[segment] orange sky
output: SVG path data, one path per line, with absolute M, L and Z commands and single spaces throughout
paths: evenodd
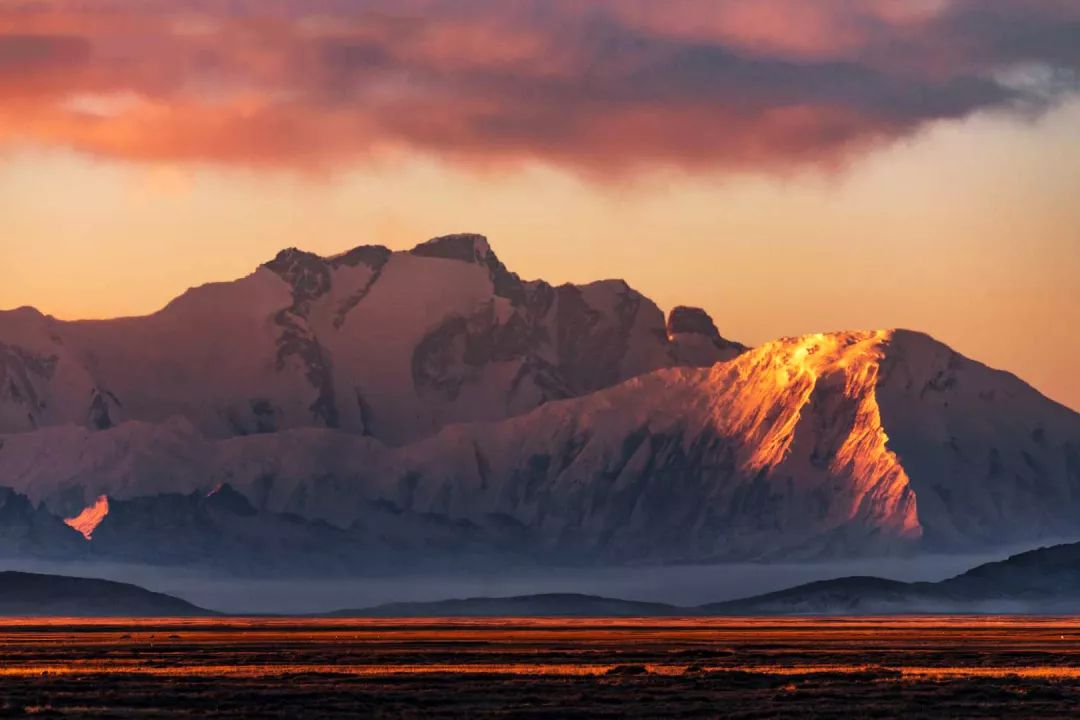
M 662 14 L 649 2 L 599 2 L 586 12 L 573 2 L 389 2 L 341 0 L 234 5 L 226 17 L 210 1 L 104 0 L 0 12 L 0 306 L 32 305 L 64 318 L 151 312 L 190 285 L 241 276 L 288 245 L 329 254 L 366 242 L 405 248 L 434 235 L 460 231 L 484 232 L 511 270 L 556 282 L 621 276 L 666 308 L 681 303 L 705 306 L 726 336 L 750 343 L 817 330 L 900 326 L 926 330 L 969 356 L 1015 372 L 1058 401 L 1080 409 L 1080 214 L 1079 9 L 1054 0 L 958 0 L 795 3 L 674 0 Z

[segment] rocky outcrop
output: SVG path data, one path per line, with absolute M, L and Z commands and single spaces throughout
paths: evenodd
M 321 257 L 294 249 L 289 249 L 282 252 L 265 267 L 280 276 L 292 289 L 293 304 L 275 313 L 274 322 L 281 328 L 277 340 L 276 370 L 282 373 L 291 363 L 300 371 L 315 391 L 315 398 L 309 407 L 312 419 L 319 425 L 332 428 L 339 426 L 339 414 L 329 358 L 309 320 L 312 304 L 328 292 L 331 286 L 331 266 Z M 253 403 L 252 410 L 261 422 L 271 413 L 262 412 Z M 271 405 L 265 401 L 256 401 L 260 405 Z
M 4 410 L 4 423 L 8 430 L 33 429 L 38 426 L 45 403 L 38 390 L 39 385 L 48 383 L 55 372 L 57 357 L 36 355 L 20 347 L 0 343 L 0 405 Z
M 678 305 L 669 313 L 666 330 L 669 340 L 675 347 L 675 353 L 681 364 L 705 367 L 717 362 L 731 359 L 746 351 L 747 347 L 739 343 L 728 340 L 721 336 L 713 320 L 703 309 Z

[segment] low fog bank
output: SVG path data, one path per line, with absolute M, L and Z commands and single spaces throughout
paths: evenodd
M 102 563 L 97 564 L 20 561 L 3 562 L 3 569 L 103 578 L 133 583 L 152 590 L 177 596 L 203 607 L 231 613 L 313 613 L 344 609 L 356 609 L 389 602 L 426 601 L 479 596 L 508 596 L 541 593 L 580 593 L 689 606 L 742 598 L 819 580 L 856 575 L 869 575 L 903 581 L 936 581 L 952 577 L 982 563 L 999 560 L 1028 548 L 1013 548 L 993 554 L 967 555 L 932 555 L 915 558 L 866 559 L 840 562 L 789 564 L 732 564 L 697 566 L 525 569 L 484 573 L 432 573 L 410 576 L 311 579 L 244 579 L 214 576 L 188 569 Z

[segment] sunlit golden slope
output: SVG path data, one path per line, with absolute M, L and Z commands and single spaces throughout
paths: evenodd
M 908 477 L 895 454 L 889 450 L 876 395 L 881 363 L 892 334 L 888 331 L 817 334 L 771 342 L 713 370 L 709 383 L 715 391 L 712 414 L 718 433 L 740 441 L 740 468 L 746 473 L 791 477 L 796 484 L 807 486 L 824 477 L 833 478 L 829 495 L 830 521 L 841 522 L 864 519 L 900 538 L 918 538 L 921 534 L 915 499 Z
M 91 540 L 94 531 L 101 523 L 109 513 L 109 503 L 107 495 L 100 495 L 93 504 L 88 506 L 75 516 L 65 519 L 66 524 L 80 533 L 87 540 Z

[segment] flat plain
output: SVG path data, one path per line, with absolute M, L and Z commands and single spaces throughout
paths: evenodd
M 0 717 L 270 717 L 711 717 L 762 718 L 788 716 L 911 717 L 1075 717 L 1080 711 L 1080 617 L 892 617 L 886 618 L 408 619 L 312 619 L 238 618 L 155 620 L 132 619 L 10 618 L 0 620 Z

